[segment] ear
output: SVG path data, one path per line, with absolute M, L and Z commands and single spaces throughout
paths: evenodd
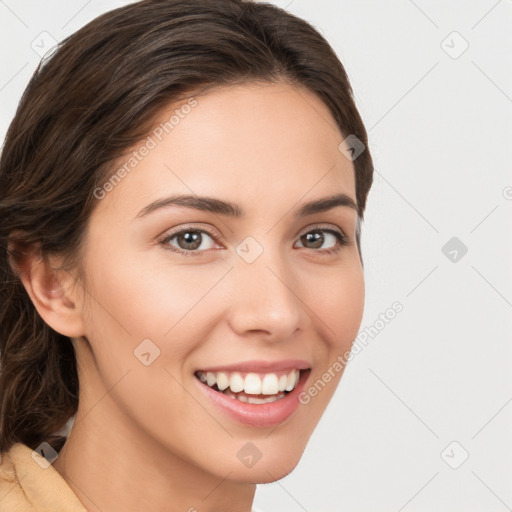
M 9 241 L 8 245 L 9 261 L 11 266 L 21 280 L 37 311 L 46 324 L 59 333 L 72 338 L 77 338 L 84 335 L 84 329 L 81 304 L 75 291 L 75 278 L 68 272 L 58 268 L 61 261 L 57 257 L 45 258 L 41 255 L 40 245 L 30 247 L 24 246 L 21 250 L 19 245 Z M 12 258 L 16 254 L 16 259 Z

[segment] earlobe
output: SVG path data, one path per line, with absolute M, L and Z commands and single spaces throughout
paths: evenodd
M 14 265 L 10 257 L 12 267 L 19 277 L 34 306 L 43 320 L 56 331 L 66 336 L 77 337 L 84 335 L 83 323 L 80 305 L 74 293 L 75 280 L 68 272 L 59 269 L 55 258 L 49 259 L 42 257 L 38 248 L 31 248 L 29 251 L 25 250 L 22 257 L 18 257 Z M 9 244 L 9 253 L 14 254 Z M 19 250 L 16 254 L 20 254 Z

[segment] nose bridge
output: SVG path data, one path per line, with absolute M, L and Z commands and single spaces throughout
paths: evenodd
M 273 337 L 283 339 L 293 334 L 297 328 L 303 327 L 304 313 L 304 305 L 299 298 L 294 283 L 293 271 L 278 247 L 265 246 L 251 237 L 247 237 L 236 249 L 237 255 L 232 277 L 234 281 L 230 319 L 231 327 L 240 334 L 246 331 L 253 330 L 265 331 Z

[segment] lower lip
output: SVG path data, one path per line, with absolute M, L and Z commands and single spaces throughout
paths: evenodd
M 255 427 L 270 427 L 275 426 L 283 422 L 296 411 L 300 403 L 298 399 L 299 395 L 304 388 L 311 370 L 306 371 L 301 371 L 300 379 L 294 389 L 282 398 L 273 402 L 262 404 L 253 404 L 242 402 L 235 398 L 231 398 L 220 392 L 214 390 L 194 377 L 203 393 L 217 406 L 225 413 L 232 418 L 241 423 Z

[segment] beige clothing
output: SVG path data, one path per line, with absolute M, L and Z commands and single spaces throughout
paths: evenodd
M 1 454 L 2 459 L 0 465 L 0 512 L 86 512 L 86 510 L 74 492 L 56 469 L 51 465 L 45 468 L 41 466 L 47 465 L 45 458 L 24 444 L 16 443 L 8 451 Z M 40 461 L 41 465 L 36 461 Z

